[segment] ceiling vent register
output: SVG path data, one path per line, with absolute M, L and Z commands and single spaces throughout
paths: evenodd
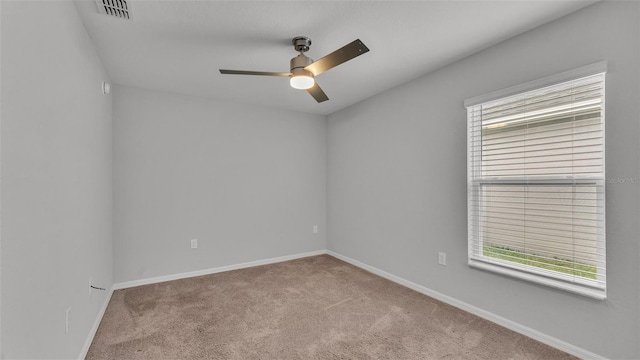
M 124 19 L 131 19 L 131 13 L 130 0 L 95 0 L 98 8 L 98 10 L 101 14 L 105 14 L 111 16 Z

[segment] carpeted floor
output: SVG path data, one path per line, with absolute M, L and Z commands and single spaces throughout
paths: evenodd
M 575 359 L 574 357 L 519 334 L 384 279 L 327 255 L 323 255 L 275 264 L 115 291 L 86 358 L 89 359 Z

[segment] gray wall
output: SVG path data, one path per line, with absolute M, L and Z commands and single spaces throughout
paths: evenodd
M 326 185 L 325 163 L 326 124 L 325 117 L 229 103 L 118 86 L 114 89 L 115 267 L 115 282 L 121 282 L 192 271 L 325 249 Z M 199 249 L 190 249 L 190 239 L 199 239 Z M 318 235 L 312 232 L 313 225 L 321 227 Z
M 107 295 L 106 291 L 89 294 L 89 276 L 99 286 L 110 288 L 112 283 L 112 181 L 111 98 L 101 93 L 101 83 L 107 76 L 72 2 L 15 2 L 1 1 L 2 81 L 1 137 L 2 293 L 2 356 L 9 358 L 77 358 Z M 71 306 L 69 334 L 65 334 L 64 313 Z
M 466 113 L 463 103 L 465 99 L 606 59 L 609 63 L 606 93 L 606 150 L 608 178 L 639 178 L 639 95 L 640 11 L 638 2 L 608 2 L 597 4 L 500 44 L 435 72 L 331 115 L 328 121 L 328 248 L 334 251 L 601 355 L 613 358 L 638 358 L 639 320 L 639 185 L 635 183 L 609 184 L 607 188 L 608 299 L 602 302 L 467 267 L 466 170 Z M 447 267 L 437 265 L 439 251 L 447 252 Z

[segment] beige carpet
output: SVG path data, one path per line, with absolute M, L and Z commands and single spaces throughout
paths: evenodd
M 567 354 L 350 265 L 327 255 L 115 291 L 86 359 L 575 359 Z

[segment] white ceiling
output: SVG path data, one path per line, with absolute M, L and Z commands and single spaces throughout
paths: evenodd
M 310 113 L 326 115 L 415 78 L 509 38 L 594 3 L 596 0 L 478 1 L 243 1 L 129 0 L 132 5 L 133 20 L 124 20 L 99 14 L 94 0 L 79 0 L 76 6 L 113 83 L 137 87 L 211 98 L 244 104 L 254 104 Z M 248 70 L 289 72 L 289 59 L 297 55 L 290 39 L 299 34 L 313 39 L 308 55 L 316 60 L 359 37 L 369 48 L 369 52 L 318 76 L 317 81 L 331 100 L 318 104 L 306 91 L 291 89 L 287 78 L 279 77 L 220 75 L 218 68 Z

